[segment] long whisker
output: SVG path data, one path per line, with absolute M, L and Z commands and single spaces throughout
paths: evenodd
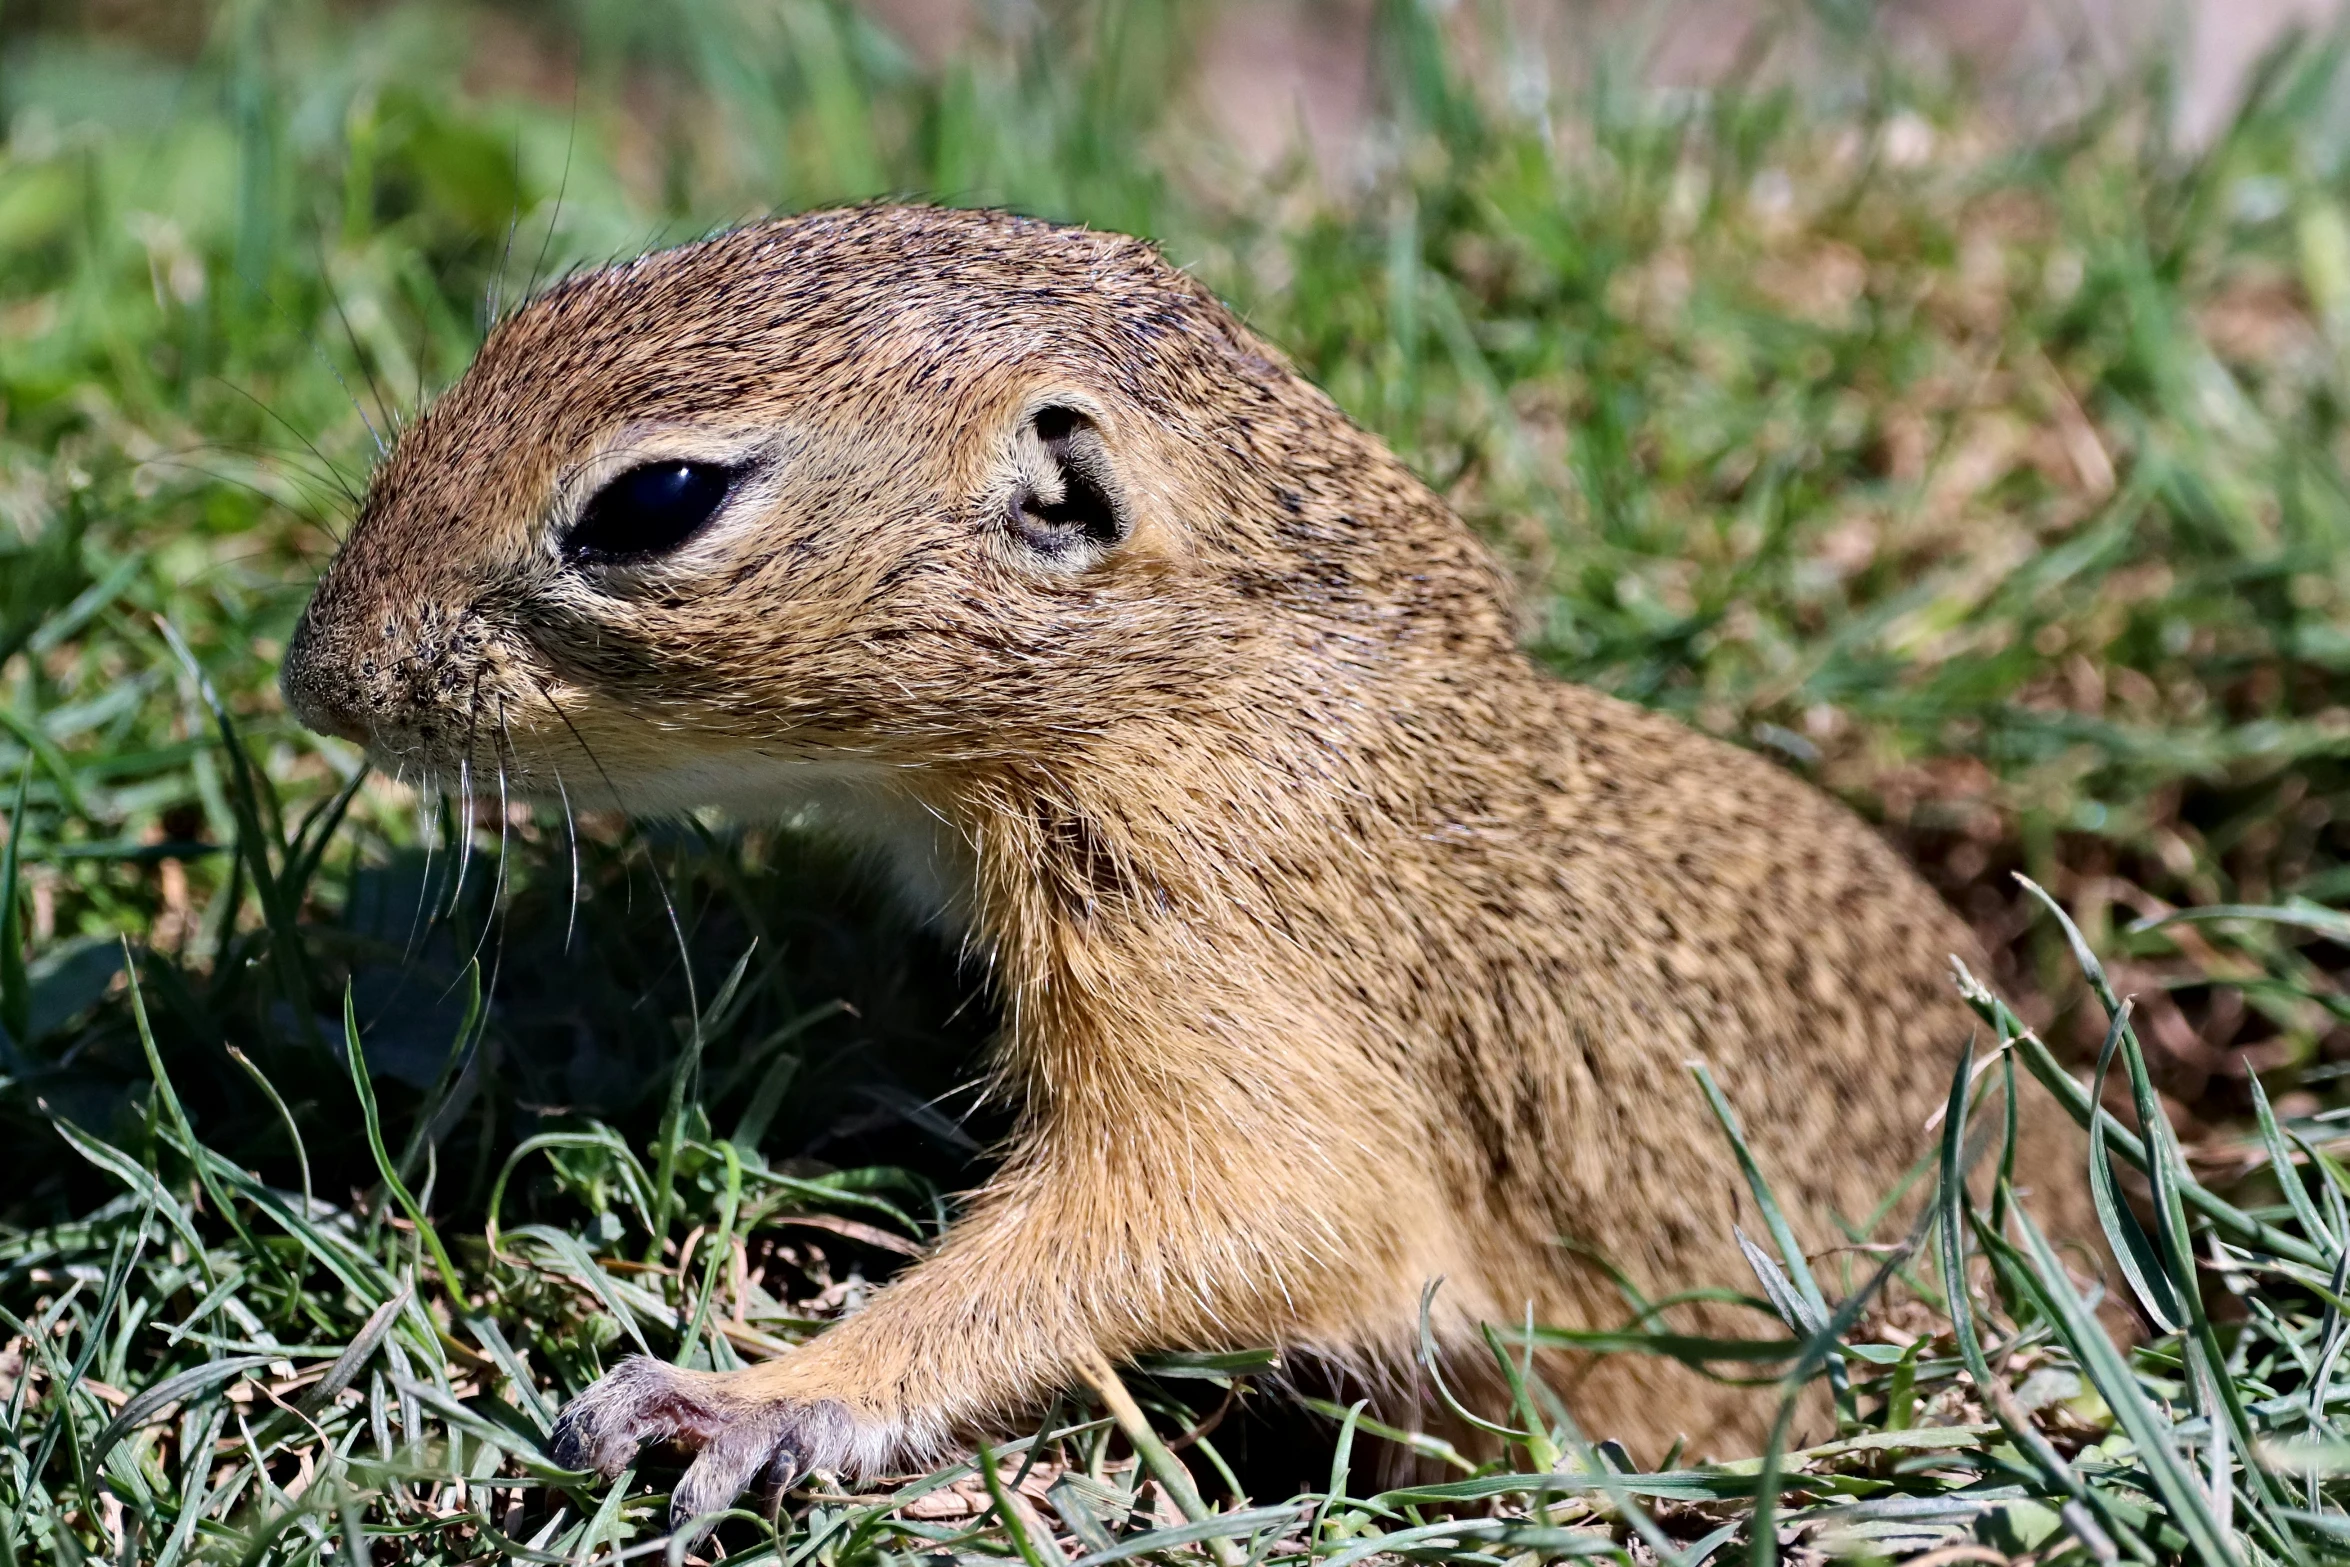
M 325 351 L 323 345 L 285 309 L 268 289 L 261 288 L 262 296 L 288 325 L 301 332 L 305 340 L 336 382 L 370 434 L 380 456 L 388 450 L 386 444 L 339 368 Z
M 493 993 L 502 962 L 506 926 L 505 899 L 509 882 L 509 831 L 510 815 L 505 741 L 506 723 L 501 703 L 497 729 L 497 773 L 499 808 L 499 846 L 491 896 L 491 905 L 472 955 L 472 965 L 477 966 L 494 930 L 497 936 L 489 974 L 483 989 L 484 1005 Z
M 674 901 L 657 865 L 651 865 L 651 880 L 662 901 L 677 947 L 688 992 L 689 1009 L 698 1030 L 700 1024 L 698 990 L 688 946 Z M 625 803 L 616 784 L 576 726 L 555 700 L 545 682 L 533 671 L 528 674 L 545 700 L 601 777 L 614 802 L 625 811 Z M 652 858 L 648 846 L 648 864 Z
M 542 241 L 539 253 L 534 262 L 524 296 L 526 300 L 537 292 L 541 276 L 561 215 L 571 170 L 578 122 L 579 75 L 575 70 L 573 81 L 574 88 L 571 119 L 567 139 L 565 160 L 556 198 Z
M 362 378 L 384 428 L 396 431 L 396 423 L 360 342 L 329 270 L 322 238 L 314 228 L 311 234 L 318 263 L 320 280 L 354 358 L 354 364 Z M 379 455 L 387 451 L 387 443 L 374 423 L 366 421 L 363 411 L 362 417 L 375 441 Z
M 555 768 L 555 775 L 565 814 L 571 873 L 571 902 L 563 950 L 568 953 L 580 903 L 580 869 L 576 815 L 560 770 Z M 603 780 L 616 805 L 622 802 L 617 786 L 569 716 L 556 701 L 545 681 L 532 671 L 529 676 L 549 709 L 555 713 L 591 765 Z
M 447 917 L 456 918 L 469 867 L 473 843 L 474 809 L 472 762 L 478 726 L 481 671 L 477 670 L 469 696 L 467 732 L 461 752 L 459 769 L 462 810 L 461 833 L 455 883 L 446 906 Z
M 416 336 L 411 354 L 416 374 L 416 384 L 407 415 L 410 419 L 420 416 L 426 401 L 428 363 L 432 342 L 432 320 L 423 303 L 419 301 L 412 305 L 416 324 Z M 436 287 L 441 283 L 440 269 L 433 268 Z
M 581 874 L 578 834 L 575 813 L 560 769 L 550 767 L 558 791 L 566 833 L 570 880 L 567 919 L 561 951 L 567 955 L 571 947 L 580 906 Z
M 617 785 L 571 719 L 556 700 L 551 689 L 535 671 L 525 671 L 549 708 L 563 725 L 602 780 L 615 805 L 625 812 L 626 806 Z
M 507 759 L 514 757 L 505 703 L 501 696 L 498 707 L 497 739 L 501 757 L 499 770 L 501 811 L 499 888 L 497 905 L 498 933 L 484 996 L 493 995 L 502 970 L 508 932 L 507 895 L 510 884 L 507 863 L 508 828 L 512 814 L 507 805 L 508 785 Z
M 502 756 L 497 763 L 498 796 L 500 809 L 497 864 L 494 871 L 490 911 L 477 940 L 473 958 L 477 964 L 494 928 L 498 934 L 498 952 L 502 955 L 503 943 L 505 898 L 509 882 L 509 832 L 507 768 Z M 498 964 L 493 958 L 492 971 L 493 981 Z
M 167 454 L 142 460 L 133 471 L 151 468 L 182 471 L 199 475 L 213 484 L 241 489 L 272 505 L 285 505 L 283 497 L 245 478 Z M 294 485 L 304 502 L 316 504 L 320 499 L 314 488 L 321 481 L 311 470 L 289 460 L 284 471 L 292 476 Z M 332 526 L 315 518 L 303 516 L 304 523 L 318 528 L 338 548 L 343 539 Z M 253 551 L 256 558 L 268 551 L 264 548 Z M 328 496 L 329 505 L 339 497 Z
M 440 792 L 435 788 L 428 793 L 420 787 L 418 797 L 418 832 L 424 847 L 424 860 L 418 884 L 416 904 L 403 950 L 402 968 L 412 967 L 417 955 L 420 935 L 425 926 L 427 909 L 433 902 L 434 853 L 438 837 Z M 403 761 L 394 775 L 404 782 L 406 765 Z
M 702 1015 L 698 995 L 698 986 L 691 958 L 690 949 L 675 902 L 648 843 L 647 860 L 652 882 L 661 899 L 678 953 L 681 969 L 688 993 L 688 1014 L 691 1019 L 694 1033 L 698 1038 L 702 1025 Z
M 504 282 L 511 257 L 514 236 L 520 220 L 521 181 L 519 144 L 520 132 L 517 128 L 512 148 L 511 161 L 515 182 L 516 204 L 510 208 L 509 221 L 498 263 L 489 284 L 486 318 L 487 325 L 493 327 L 498 323 L 503 307 Z
M 246 459 L 273 474 L 287 474 L 310 486 L 333 489 L 338 500 L 347 504 L 354 499 L 340 471 L 326 465 L 312 447 L 313 461 L 305 460 L 301 451 L 291 444 L 262 441 L 208 440 L 162 450 L 140 460 L 133 470 L 154 466 L 181 466 L 222 482 L 241 483 L 252 489 L 251 482 L 195 465 L 190 458 L 219 454 Z
M 460 758 L 457 809 L 453 824 L 455 835 L 453 881 L 436 915 L 436 919 L 456 920 L 468 874 L 473 845 L 474 798 L 470 755 Z
M 297 427 L 256 395 L 224 377 L 211 377 L 215 381 L 251 402 L 269 418 L 279 424 L 303 444 L 334 478 L 345 497 L 355 509 L 362 505 L 362 498 L 339 469 L 314 442 Z M 366 416 L 353 397 L 353 405 L 365 424 Z M 337 382 L 341 383 L 340 371 L 335 371 Z M 378 450 L 383 449 L 379 439 Z M 330 371 L 334 368 L 328 360 Z

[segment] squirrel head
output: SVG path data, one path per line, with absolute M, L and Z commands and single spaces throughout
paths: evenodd
M 951 770 L 1011 761 L 1043 767 L 1142 731 L 1165 735 L 1264 701 L 1311 705 L 1386 658 L 1510 634 L 1490 569 L 1468 533 L 1391 458 L 1198 285 L 1141 241 L 985 212 L 877 205 L 761 224 L 559 282 L 495 325 L 466 375 L 398 437 L 292 638 L 281 686 L 306 724 L 363 743 L 378 762 L 427 784 L 499 776 L 510 790 L 658 814 L 714 805 L 770 809 L 778 769 Z

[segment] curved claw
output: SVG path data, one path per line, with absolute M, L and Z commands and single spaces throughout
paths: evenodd
M 780 1439 L 774 1419 L 761 1419 L 729 1427 L 703 1447 L 672 1492 L 669 1523 L 673 1534 L 685 1529 L 695 1518 L 727 1508 L 751 1485 L 765 1476 L 767 1484 L 778 1493 L 787 1487 L 800 1471 L 798 1455 Z
M 569 1403 L 559 1415 L 550 1442 L 550 1456 L 567 1467 L 593 1470 L 609 1481 L 627 1467 L 643 1444 L 674 1439 L 692 1440 L 719 1428 L 713 1413 L 688 1392 L 684 1373 L 646 1356 L 631 1356 Z
M 685 1531 L 693 1520 L 724 1509 L 761 1477 L 778 1491 L 811 1468 L 835 1468 L 858 1446 L 856 1421 L 844 1404 L 828 1399 L 803 1402 L 755 1395 L 726 1386 L 734 1374 L 690 1373 L 643 1356 L 632 1356 L 569 1403 L 559 1415 L 550 1442 L 550 1456 L 567 1467 L 591 1469 L 608 1479 L 618 1476 L 647 1442 L 674 1441 L 697 1452 L 671 1496 L 671 1532 Z
M 837 1468 L 856 1446 L 856 1420 L 844 1405 L 828 1399 L 804 1403 L 775 1402 L 747 1412 L 706 1442 L 672 1494 L 670 1529 L 680 1531 L 693 1519 L 728 1506 L 758 1480 L 778 1493 L 813 1468 Z

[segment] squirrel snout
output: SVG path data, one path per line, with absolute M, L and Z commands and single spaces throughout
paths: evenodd
M 310 730 L 365 745 L 372 736 L 360 713 L 359 693 L 324 642 L 307 613 L 300 620 L 281 665 L 279 688 L 290 709 Z

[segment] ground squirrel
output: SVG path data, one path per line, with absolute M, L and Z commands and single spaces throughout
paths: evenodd
M 1023 1109 L 1002 1163 L 933 1253 L 805 1348 L 735 1373 L 692 1372 L 632 1359 L 572 1402 L 556 1430 L 556 1455 L 613 1474 L 654 1439 L 698 1451 L 673 1504 L 688 1516 L 792 1471 L 888 1472 L 1033 1413 L 1101 1356 L 1268 1345 L 1378 1381 L 1411 1380 L 1424 1285 L 1442 1343 L 1480 1360 L 1479 1322 L 1616 1326 L 1627 1310 L 1598 1255 L 1653 1292 L 1754 1282 L 1731 1239 L 1743 1185 L 1686 1067 L 1710 1062 L 1808 1246 L 1827 1248 L 1921 1155 L 1971 1021 L 1950 981 L 1971 936 L 1869 828 L 1808 784 L 1669 719 L 1541 675 L 1517 647 L 1505 578 L 1443 501 L 1196 282 L 1142 241 L 987 212 L 872 205 L 760 224 L 559 282 L 495 324 L 470 371 L 399 437 L 299 625 L 282 678 L 296 712 L 415 780 L 501 775 L 507 790 L 640 813 L 814 814 L 871 848 L 906 898 L 956 932 L 1002 1005 L 996 1072 Z M 1584 1429 L 1654 1455 L 1679 1431 L 1717 1448 L 1753 1432 L 1755 1395 L 1627 1356 L 1557 1369 Z

